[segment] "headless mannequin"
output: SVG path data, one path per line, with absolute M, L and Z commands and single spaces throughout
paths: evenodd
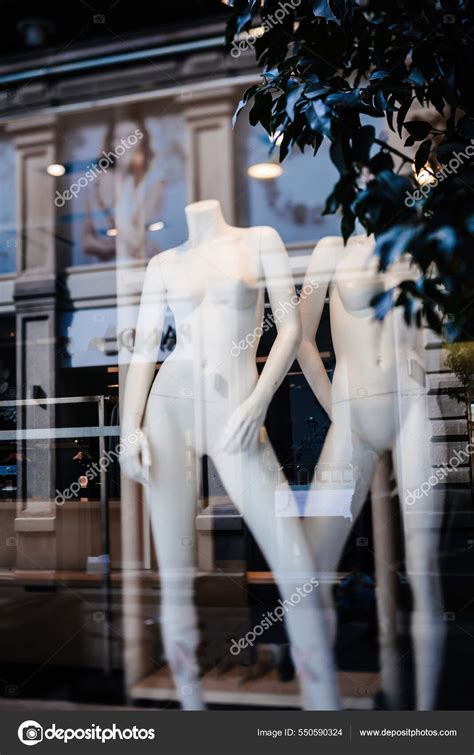
M 284 600 L 294 592 L 294 585 L 306 582 L 314 571 L 313 559 L 299 520 L 285 521 L 284 530 L 274 515 L 274 494 L 278 465 L 269 441 L 262 437 L 262 427 L 269 403 L 297 353 L 301 332 L 297 308 L 289 304 L 294 289 L 285 247 L 275 230 L 265 227 L 242 229 L 229 226 L 224 220 L 218 201 L 212 200 L 192 204 L 185 209 L 190 239 L 183 245 L 154 257 L 147 267 L 136 331 L 135 349 L 127 378 L 122 415 L 122 437 L 142 426 L 144 433 L 136 444 L 125 451 L 121 461 L 124 472 L 133 479 L 148 483 L 150 514 L 160 570 L 162 626 L 165 649 L 183 708 L 196 709 L 204 708 L 196 657 L 198 634 L 193 596 L 196 561 L 193 545 L 197 499 L 199 458 L 209 454 L 230 497 L 245 519 L 268 562 Z M 318 589 L 285 615 L 296 668 L 299 673 L 305 708 L 337 709 L 338 701 L 333 667 L 322 664 L 331 647 L 318 606 Z M 277 337 L 259 378 L 256 367 L 257 342 L 236 354 L 233 348 L 262 322 L 266 286 L 273 310 L 286 302 Z M 155 363 L 167 305 L 174 313 L 178 343 L 154 380 Z
M 390 467 L 386 456 L 391 453 L 402 513 L 407 571 L 413 595 L 412 631 L 416 671 L 416 703 L 419 710 L 433 709 L 435 703 L 444 636 L 440 582 L 437 573 L 438 521 L 431 492 L 414 506 L 413 491 L 430 478 L 429 442 L 431 434 L 428 417 L 420 330 L 406 325 L 399 309 L 391 311 L 382 322 L 375 320 L 370 301 L 372 297 L 398 281 L 378 274 L 373 239 L 361 236 L 350 238 L 345 248 L 340 237 L 327 237 L 317 244 L 309 265 L 306 280 L 317 280 L 320 285 L 299 304 L 304 334 L 297 359 L 313 391 L 332 421 L 318 465 L 353 463 L 356 480 L 351 503 L 353 522 L 357 518 L 370 490 L 373 508 L 386 505 L 390 496 Z M 319 573 L 336 571 L 351 524 L 349 520 L 316 519 L 306 518 L 306 525 L 315 549 Z M 330 317 L 336 364 L 332 386 L 314 342 L 327 293 L 330 301 Z M 381 663 L 384 682 L 389 686 L 397 674 L 394 653 L 381 630 Z M 395 619 L 396 611 L 388 609 L 394 596 L 381 594 L 378 599 L 379 625 Z M 335 615 L 331 607 L 331 586 L 321 586 L 323 602 L 329 609 L 333 639 L 335 632 Z M 310 494 L 324 501 L 324 486 L 317 482 L 316 473 Z M 387 532 L 379 531 L 386 541 Z

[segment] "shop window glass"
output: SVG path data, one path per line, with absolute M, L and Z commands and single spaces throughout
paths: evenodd
M 16 211 L 15 192 L 15 154 L 13 145 L 10 140 L 4 137 L 0 137 L 0 275 L 14 272 L 16 268 L 16 252 L 17 240 L 15 215 Z

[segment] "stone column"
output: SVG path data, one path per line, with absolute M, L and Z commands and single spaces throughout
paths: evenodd
M 47 166 L 56 160 L 56 140 L 55 117 L 48 116 L 17 120 L 8 124 L 7 130 L 12 135 L 16 151 L 17 253 L 17 276 L 14 288 L 17 340 L 17 398 L 22 399 L 38 399 L 38 405 L 19 407 L 17 413 L 18 449 L 18 502 L 15 526 L 17 534 L 17 569 L 54 569 L 56 564 L 55 512 L 55 440 L 51 438 L 27 438 L 24 431 L 47 430 L 55 427 L 55 405 L 41 403 L 41 398 L 56 398 L 56 324 L 57 286 L 55 248 L 55 208 L 54 201 L 55 179 L 47 173 Z
M 218 199 L 221 203 L 225 220 L 232 225 L 235 219 L 235 185 L 233 136 L 231 118 L 236 105 L 231 91 L 227 89 L 204 93 L 194 93 L 191 99 L 186 100 L 182 110 L 186 119 L 188 171 L 188 200 L 192 202 L 208 199 Z

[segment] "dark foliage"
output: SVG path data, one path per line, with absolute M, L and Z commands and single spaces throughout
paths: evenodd
M 474 308 L 474 171 L 470 154 L 474 140 L 474 4 L 466 0 L 306 0 L 292 3 L 279 0 L 234 0 L 226 35 L 230 46 L 235 36 L 261 23 L 266 31 L 255 41 L 257 60 L 262 69 L 262 82 L 246 90 L 235 115 L 248 105 L 251 124 L 261 124 L 271 136 L 284 133 L 279 148 L 282 161 L 293 147 L 318 151 L 324 138 L 331 140 L 330 156 L 340 175 L 327 200 L 325 213 L 341 212 L 341 230 L 345 240 L 353 233 L 356 217 L 376 237 L 381 269 L 385 269 L 406 254 L 412 257 L 420 274 L 373 302 L 380 318 L 394 305 L 403 305 L 407 321 L 420 322 L 425 316 L 431 326 L 450 340 L 465 340 L 473 336 Z M 376 132 L 364 116 L 386 119 L 389 128 L 405 139 L 404 153 L 376 137 Z M 438 182 L 421 195 L 412 167 L 413 162 L 418 173 L 426 165 Z

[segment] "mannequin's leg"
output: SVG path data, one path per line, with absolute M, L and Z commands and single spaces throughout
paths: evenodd
M 413 609 L 411 625 L 416 667 L 416 703 L 419 710 L 434 709 L 443 655 L 445 628 L 443 620 L 443 603 L 438 564 L 439 530 L 442 512 L 436 506 L 437 491 L 435 486 L 431 487 L 432 473 L 429 454 L 430 432 L 428 421 L 423 410 L 424 402 L 416 397 L 407 410 L 397 444 L 393 451 L 403 522 L 407 571 L 413 595 Z M 413 492 L 426 490 L 428 494 L 416 498 Z
M 356 435 L 352 434 L 346 422 L 338 421 L 335 414 L 335 421 L 331 424 L 315 473 L 310 493 L 320 503 L 323 510 L 333 499 L 335 484 L 319 483 L 318 478 L 321 471 L 334 469 L 341 465 L 345 468 L 351 465 L 353 472 L 351 507 L 352 518 L 321 516 L 307 516 L 303 524 L 309 538 L 316 562 L 318 579 L 321 583 L 321 599 L 326 619 L 329 623 L 331 642 L 334 643 L 336 631 L 336 615 L 333 604 L 333 587 L 332 574 L 336 572 L 349 534 L 366 500 L 372 481 L 378 459 L 377 453 Z
M 339 697 L 333 660 L 328 635 L 319 607 L 319 589 L 310 579 L 315 577 L 313 559 L 299 519 L 295 517 L 282 519 L 276 516 L 275 497 L 277 474 L 273 470 L 279 467 L 270 443 L 261 443 L 254 451 L 239 454 L 213 453 L 212 457 L 224 485 L 250 528 L 272 571 L 286 609 L 284 615 L 292 647 L 292 654 L 302 687 L 304 706 L 309 709 L 327 710 L 339 708 Z
M 380 661 L 383 691 L 388 707 L 393 710 L 403 709 L 403 682 L 398 641 L 397 624 L 398 600 L 398 578 L 396 567 L 399 557 L 397 546 L 399 542 L 398 515 L 398 502 L 391 490 L 391 479 L 392 467 L 391 456 L 388 451 L 380 460 L 376 470 L 371 488 L 372 515 L 377 593 L 377 609 Z
M 193 418 L 193 408 L 190 400 L 161 397 L 151 394 L 148 401 L 145 428 L 149 439 L 152 459 L 148 489 L 148 497 L 152 530 L 159 565 L 161 596 L 161 628 L 166 656 L 169 663 L 182 707 L 191 710 L 204 709 L 196 654 L 198 643 L 197 613 L 194 603 L 194 582 L 196 574 L 195 537 L 195 525 L 197 490 L 196 456 L 190 442 Z

